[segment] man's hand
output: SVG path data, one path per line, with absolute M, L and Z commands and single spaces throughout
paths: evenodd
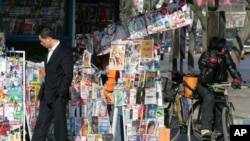
M 240 77 L 234 79 L 233 80 L 231 84 L 232 88 L 235 89 L 241 89 L 242 78 Z

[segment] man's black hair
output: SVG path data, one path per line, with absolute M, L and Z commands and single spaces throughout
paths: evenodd
M 216 51 L 220 51 L 225 47 L 226 43 L 226 39 L 218 37 L 214 36 L 216 37 L 212 37 L 210 40 L 208 48 L 209 51 L 216 50 Z
M 43 26 L 38 27 L 36 33 L 37 35 L 41 35 L 42 38 L 45 38 L 50 37 L 54 39 L 57 38 L 55 36 L 55 32 L 54 31 L 50 26 L 46 25 L 41 25 Z

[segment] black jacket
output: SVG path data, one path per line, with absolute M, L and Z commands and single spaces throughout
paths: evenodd
M 241 74 L 237 71 L 236 66 L 231 57 L 228 51 L 226 51 L 225 55 L 221 56 L 217 56 L 219 61 L 219 63 L 215 66 L 217 67 L 213 67 L 209 64 L 208 59 L 211 55 L 211 52 L 207 51 L 205 51 L 200 57 L 198 63 L 200 71 L 200 75 L 198 79 L 199 83 L 200 83 L 204 85 L 211 84 L 215 83 L 226 82 L 228 78 L 228 72 L 232 77 L 233 79 L 239 77 L 241 77 Z
M 48 53 L 46 54 L 44 59 L 45 65 L 45 83 L 41 86 L 38 97 L 39 97 L 40 101 L 44 95 L 44 98 L 46 103 L 51 103 L 55 101 L 57 97 L 61 97 L 68 101 L 69 97 L 69 88 L 71 85 L 72 80 L 73 76 L 73 55 L 70 49 L 64 46 L 60 43 L 56 49 L 54 51 L 48 63 L 47 62 L 47 57 Z

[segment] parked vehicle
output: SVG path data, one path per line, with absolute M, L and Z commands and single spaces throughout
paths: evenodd
M 243 47 L 243 48 L 245 52 L 245 54 L 249 54 L 250 52 L 250 42 L 249 41 L 245 43 Z

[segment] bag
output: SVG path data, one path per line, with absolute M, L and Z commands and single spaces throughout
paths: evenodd
M 226 89 L 226 87 L 224 86 L 216 86 L 216 84 L 212 86 L 212 88 L 213 92 L 218 93 L 223 93 L 223 95 Z

